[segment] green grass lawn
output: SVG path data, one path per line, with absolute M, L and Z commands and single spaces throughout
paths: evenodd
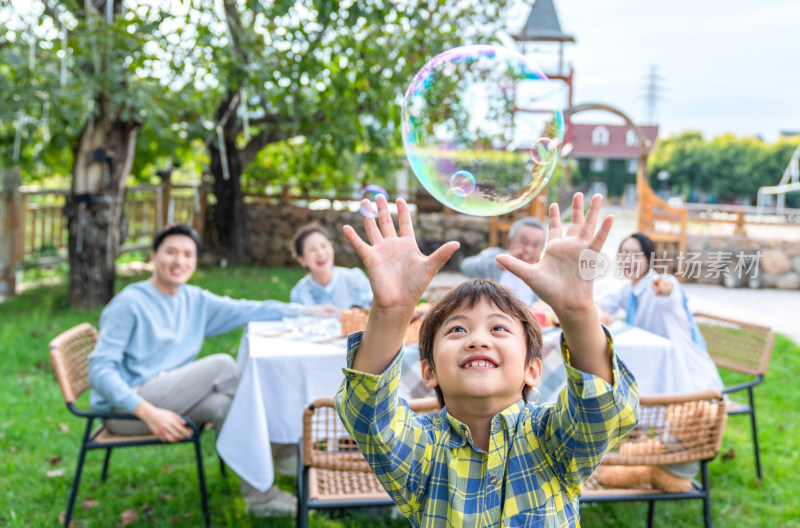
M 58 515 L 64 510 L 78 451 L 83 422 L 70 414 L 64 406 L 49 363 L 47 344 L 59 332 L 85 320 L 96 325 L 101 310 L 81 311 L 66 307 L 66 286 L 36 288 L 0 305 L 0 355 L 5 374 L 0 390 L 0 526 L 40 527 L 57 525 Z M 800 526 L 800 476 L 797 469 L 800 465 L 800 392 L 796 386 L 800 363 L 800 346 L 779 335 L 766 381 L 756 391 L 765 481 L 756 482 L 747 417 L 735 416 L 728 420 L 721 456 L 710 464 L 714 522 L 716 526 L 756 527 L 771 526 Z M 99 485 L 102 454 L 94 451 L 88 455 L 74 516 L 78 527 L 122 526 L 122 513 L 130 509 L 140 518 L 127 526 L 202 526 L 194 460 L 190 444 L 117 450 L 112 457 L 108 482 Z M 302 276 L 302 269 L 200 268 L 191 282 L 217 293 L 242 298 L 287 300 L 290 288 Z M 229 470 L 227 478 L 221 477 L 211 434 L 205 434 L 203 449 L 213 526 L 294 527 L 294 518 L 256 519 L 245 514 L 237 479 Z M 645 524 L 646 504 L 589 505 L 582 509 L 583 527 L 639 527 Z M 659 502 L 656 507 L 656 526 L 691 527 L 700 526 L 701 502 Z M 407 527 L 406 521 L 354 515 L 331 519 L 324 515 L 312 515 L 312 526 L 336 527 L 365 526 Z M 241 330 L 206 340 L 202 354 L 223 351 L 235 355 L 241 335 Z M 285 489 L 294 491 L 295 479 L 281 476 L 278 483 Z M 144 276 L 119 280 L 119 288 Z M 737 380 L 733 374 L 723 373 L 726 384 Z

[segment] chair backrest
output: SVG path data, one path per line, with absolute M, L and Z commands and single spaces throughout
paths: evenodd
M 305 466 L 322 469 L 352 471 L 371 473 L 371 469 L 352 438 L 346 430 L 339 418 L 335 408 L 333 398 L 329 397 L 317 398 L 313 403 L 305 408 L 303 418 L 303 435 L 302 439 L 303 461 Z M 436 398 L 422 398 L 408 401 L 409 407 L 418 414 L 424 414 L 439 411 L 441 408 Z
M 774 342 L 774 335 L 769 327 L 703 313 L 695 313 L 694 317 L 706 341 L 708 352 L 715 363 L 719 366 L 753 376 L 764 375 L 767 370 Z
M 727 415 L 726 410 L 726 403 L 720 392 L 715 389 L 690 393 L 640 397 L 640 416 L 639 425 L 616 445 L 603 459 L 603 464 L 618 465 L 664 465 L 695 461 L 709 460 L 715 457 L 720 448 Z
M 51 362 L 65 402 L 74 404 L 78 397 L 89 388 L 88 373 L 88 356 L 96 344 L 98 337 L 97 331 L 90 323 L 82 323 L 60 334 L 50 342 L 49 347 Z

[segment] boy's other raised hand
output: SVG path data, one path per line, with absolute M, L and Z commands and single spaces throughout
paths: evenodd
M 372 311 L 376 308 L 397 311 L 412 311 L 434 276 L 442 266 L 459 247 L 459 242 L 451 241 L 438 248 L 433 254 L 426 256 L 421 253 L 416 241 L 409 211 L 406 202 L 402 199 L 396 200 L 399 234 L 395 229 L 385 196 L 379 195 L 376 200 L 378 212 L 378 222 L 372 216 L 364 216 L 363 223 L 369 243 L 365 242 L 349 224 L 343 227 L 345 235 L 366 267 L 373 294 Z M 372 207 L 368 200 L 363 200 L 362 205 Z
M 584 204 L 582 193 L 576 193 L 573 198 L 571 221 L 565 232 L 562 227 L 558 204 L 551 204 L 549 211 L 549 234 L 545 254 L 539 263 L 531 265 L 509 255 L 499 255 L 497 259 L 498 263 L 525 281 L 543 301 L 550 305 L 560 318 L 573 312 L 594 309 L 592 293 L 593 281 L 582 278 L 579 272 L 579 262 L 591 256 L 592 252 L 599 253 L 609 233 L 614 218 L 610 214 L 604 218 L 596 232 L 602 200 L 602 196 L 598 194 L 592 197 L 587 213 L 584 218 L 583 208 Z

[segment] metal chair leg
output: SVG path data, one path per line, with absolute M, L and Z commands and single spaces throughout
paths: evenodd
M 101 481 L 105 483 L 107 476 L 107 472 L 112 449 L 107 447 L 105 455 L 101 475 Z
M 203 467 L 202 454 L 200 442 L 200 435 L 196 434 L 193 439 L 197 463 L 199 485 L 201 498 L 201 502 L 205 527 L 210 528 L 210 516 L 208 506 L 207 493 Z
M 220 471 L 223 478 L 227 478 L 227 473 L 225 464 L 222 458 L 218 455 L 219 463 L 220 467 Z
M 308 481 L 307 483 L 308 472 L 306 468 L 304 468 L 298 472 L 298 503 L 296 519 L 296 528 L 308 528 L 309 522 L 308 516 L 309 512 L 307 500 L 308 498 Z M 299 456 L 302 457 L 302 452 Z
M 754 450 L 755 462 L 756 468 L 757 478 L 760 482 L 762 479 L 762 468 L 760 460 L 760 452 L 757 433 L 757 430 L 755 414 L 754 410 L 751 414 L 751 422 Z
M 711 510 L 709 474 L 707 462 L 703 460 L 701 469 L 703 490 L 704 491 L 703 500 L 703 506 L 704 524 L 705 528 L 712 528 L 712 519 Z
M 83 438 L 77 464 L 76 470 L 71 488 L 65 515 L 64 527 L 69 528 L 76 499 L 83 467 L 87 450 L 86 446 L 86 442 L 90 433 L 91 421 L 87 422 L 87 428 Z
M 757 478 L 760 482 L 762 479 L 762 469 L 760 459 L 760 451 L 758 441 L 756 421 L 754 399 L 752 388 L 748 388 L 748 392 L 750 409 L 750 416 L 752 436 L 753 440 L 755 461 Z
M 652 501 L 648 501 L 648 505 L 647 524 L 648 528 L 653 528 L 654 514 L 655 501 L 650 500 Z

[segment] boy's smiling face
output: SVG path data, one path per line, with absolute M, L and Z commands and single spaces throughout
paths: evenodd
M 433 347 L 434 367 L 427 361 L 422 361 L 422 376 L 428 388 L 439 386 L 443 394 L 449 411 L 458 417 L 460 409 L 467 409 L 471 412 L 487 412 L 496 413 L 521 399 L 522 389 L 525 384 L 533 386 L 538 382 L 541 375 L 541 361 L 536 359 L 526 366 L 526 339 L 524 330 L 519 320 L 503 312 L 484 299 L 469 308 L 459 308 L 449 315 L 435 333 Z

